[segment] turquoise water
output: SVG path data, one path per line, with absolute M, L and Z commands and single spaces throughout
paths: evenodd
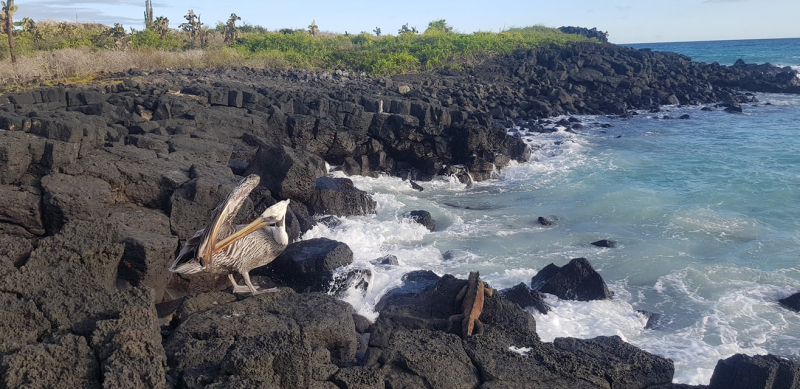
M 741 58 L 747 63 L 756 63 L 760 64 L 768 62 L 777 66 L 800 66 L 800 38 L 786 38 L 782 39 L 735 40 L 719 41 L 656 43 L 624 44 L 627 46 L 639 49 L 649 48 L 655 51 L 670 51 L 686 55 L 695 61 L 708 63 L 717 62 L 723 65 L 731 65 Z
M 563 301 L 547 296 L 554 309 L 547 315 L 535 314 L 538 332 L 545 342 L 561 336 L 588 337 L 617 334 L 630 343 L 676 362 L 676 383 L 707 384 L 718 360 L 737 353 L 800 356 L 800 316 L 779 306 L 776 301 L 800 290 L 800 96 L 758 94 L 759 104 L 744 105 L 744 114 L 700 111 L 700 107 L 667 107 L 658 115 L 643 112 L 631 119 L 580 116 L 587 129 L 574 133 L 561 130 L 551 134 L 520 134 L 533 149 L 532 161 L 503 169 L 499 179 L 478 183 L 469 188 L 448 177 L 421 183 L 425 190 L 419 193 L 401 179 L 352 177 L 358 187 L 372 193 L 378 204 L 378 215 L 347 218 L 338 228 L 317 227 L 304 238 L 324 236 L 346 242 L 354 251 L 356 262 L 350 267 L 371 269 L 370 287 L 365 294 L 353 291 L 346 299 L 361 313 L 374 318 L 373 305 L 411 269 L 428 269 L 465 278 L 470 270 L 478 270 L 493 287 L 502 289 L 526 281 L 548 264 L 564 265 L 572 258 L 587 257 L 615 294 L 614 300 L 594 302 Z M 402 218 L 402 213 L 417 209 L 429 210 L 438 222 L 434 233 Z M 646 310 L 663 315 L 655 329 L 644 329 L 645 318 L 635 310 Z M 397 255 L 400 266 L 375 265 L 370 260 L 389 254 Z M 616 249 L 601 249 L 588 244 L 601 238 L 618 241 Z M 542 227 L 535 220 L 540 216 L 558 218 L 554 226 Z M 689 113 L 690 120 L 660 119 L 663 115 L 677 117 Z

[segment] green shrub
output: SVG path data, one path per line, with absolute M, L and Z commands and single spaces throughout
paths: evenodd
M 154 30 L 149 28 L 141 31 L 137 31 L 133 34 L 130 37 L 131 46 L 136 49 L 141 49 L 145 48 L 167 50 L 176 50 L 182 47 L 184 43 L 176 38 L 173 34 L 167 33 L 163 39 L 161 39 L 160 34 Z

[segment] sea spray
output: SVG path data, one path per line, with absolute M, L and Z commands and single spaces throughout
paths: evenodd
M 580 116 L 583 127 L 580 131 L 545 123 L 553 132 L 527 131 L 523 126 L 509 131 L 532 147 L 531 162 L 512 164 L 500 172 L 500 179 L 478 182 L 468 188 L 452 176 L 419 183 L 424 189 L 421 193 L 399 178 L 350 177 L 357 187 L 372 194 L 378 204 L 377 215 L 344 218 L 337 227 L 316 226 L 303 239 L 323 236 L 343 241 L 354 250 L 355 261 L 349 269 L 369 269 L 372 275 L 367 291 L 351 290 L 344 298 L 360 313 L 375 319 L 374 305 L 410 271 L 422 269 L 463 278 L 476 269 L 493 288 L 502 289 L 526 282 L 549 262 L 560 266 L 577 257 L 586 257 L 615 293 L 614 300 L 589 302 L 560 301 L 552 296 L 545 296 L 554 308 L 548 315 L 534 314 L 540 336 L 547 341 L 559 336 L 590 337 L 615 334 L 642 349 L 676 361 L 675 383 L 707 384 L 718 360 L 737 353 L 799 356 L 800 351 L 800 316 L 779 306 L 776 301 L 800 289 L 800 154 L 800 97 L 777 95 L 756 95 L 760 103 L 744 105 L 744 114 L 731 114 L 711 105 L 708 113 L 699 106 L 665 107 L 659 113 L 641 112 L 629 119 L 600 116 Z M 403 216 L 407 211 L 429 210 L 438 225 L 432 232 Z M 644 329 L 646 319 L 638 309 L 661 315 L 656 328 Z M 616 248 L 599 248 L 589 244 L 602 238 L 618 241 Z M 396 256 L 400 265 L 381 265 L 374 260 L 389 254 Z M 540 225 L 539 216 L 554 220 L 551 226 Z M 667 119 L 684 115 L 691 120 Z

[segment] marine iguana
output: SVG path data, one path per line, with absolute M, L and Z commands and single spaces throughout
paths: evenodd
M 450 316 L 448 320 L 449 324 L 447 332 L 451 331 L 454 322 L 461 321 L 462 325 L 461 338 L 471 337 L 473 333 L 480 334 L 484 333 L 484 325 L 479 319 L 483 309 L 484 303 L 484 295 L 488 296 L 492 296 L 494 290 L 489 287 L 481 280 L 478 272 L 470 272 L 467 283 L 461 290 L 456 297 L 456 309 L 460 309 L 462 313 Z

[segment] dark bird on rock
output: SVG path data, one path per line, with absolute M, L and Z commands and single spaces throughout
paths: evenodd
M 290 240 L 285 228 L 285 217 L 289 200 L 279 202 L 268 208 L 254 221 L 247 225 L 234 225 L 233 221 L 248 195 L 258 184 L 260 179 L 258 175 L 250 175 L 241 181 L 215 210 L 213 217 L 205 228 L 197 232 L 184 246 L 169 269 L 172 272 L 186 274 L 205 272 L 216 274 L 227 274 L 233 286 L 233 293 L 251 292 L 253 295 L 267 291 L 254 288 L 249 276 L 249 271 L 254 268 L 267 265 L 283 252 Z M 247 286 L 239 286 L 235 280 L 233 273 L 240 273 Z

